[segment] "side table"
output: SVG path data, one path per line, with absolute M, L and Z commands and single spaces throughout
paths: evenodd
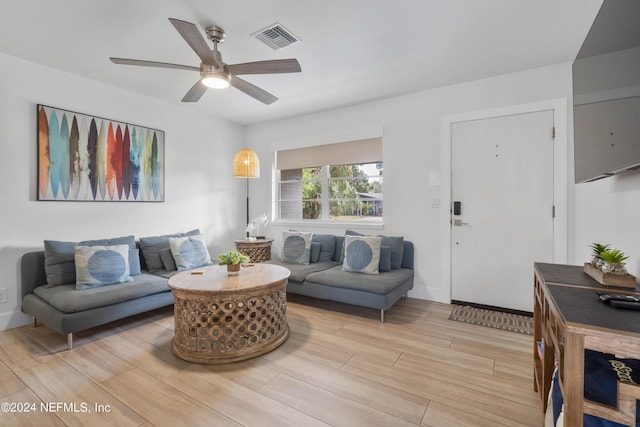
M 258 263 L 271 260 L 271 248 L 273 239 L 257 239 L 253 240 L 249 239 L 244 239 L 240 240 L 234 240 L 237 251 L 245 255 L 250 257 L 250 262 L 254 263 Z

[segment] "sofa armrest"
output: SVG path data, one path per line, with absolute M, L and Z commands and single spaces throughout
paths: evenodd
M 33 292 L 36 287 L 47 284 L 46 274 L 44 264 L 44 251 L 35 251 L 31 252 L 28 252 L 22 255 L 21 260 L 21 289 L 22 297 Z
M 414 270 L 414 244 L 410 241 L 404 240 L 403 245 L 404 243 L 403 252 L 403 258 L 401 267 L 404 268 Z

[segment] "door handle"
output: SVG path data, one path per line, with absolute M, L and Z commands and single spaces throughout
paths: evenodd
M 460 219 L 454 219 L 453 222 L 453 226 L 459 227 L 462 226 L 469 226 L 469 224 L 465 222 L 464 222 Z

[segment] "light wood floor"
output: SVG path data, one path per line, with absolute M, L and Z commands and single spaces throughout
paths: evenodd
M 77 334 L 72 351 L 66 351 L 66 337 L 41 326 L 28 326 L 0 332 L 0 402 L 8 402 L 16 409 L 25 402 L 31 413 L 0 413 L 1 426 L 238 426 L 492 426 L 541 426 L 542 422 L 539 400 L 533 391 L 531 359 L 532 337 L 448 320 L 452 306 L 412 299 L 401 301 L 387 313 L 385 324 L 379 324 L 379 311 L 288 295 L 287 317 L 292 332 L 287 342 L 272 352 L 251 360 L 223 366 L 192 364 L 177 358 L 170 351 L 173 328 L 172 308 L 163 309 Z M 41 403 L 48 405 L 49 413 L 43 410 Z

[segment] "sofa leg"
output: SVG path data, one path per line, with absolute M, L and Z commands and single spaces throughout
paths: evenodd
M 37 318 L 33 317 L 33 326 L 34 328 L 38 326 L 38 323 Z
M 382 308 L 380 311 L 380 322 L 383 323 L 384 323 L 384 311 Z
M 73 347 L 73 335 L 72 333 L 68 333 L 67 336 L 67 344 L 68 350 L 71 350 Z
M 408 299 L 408 295 L 406 292 L 403 296 L 403 300 L 407 300 Z

